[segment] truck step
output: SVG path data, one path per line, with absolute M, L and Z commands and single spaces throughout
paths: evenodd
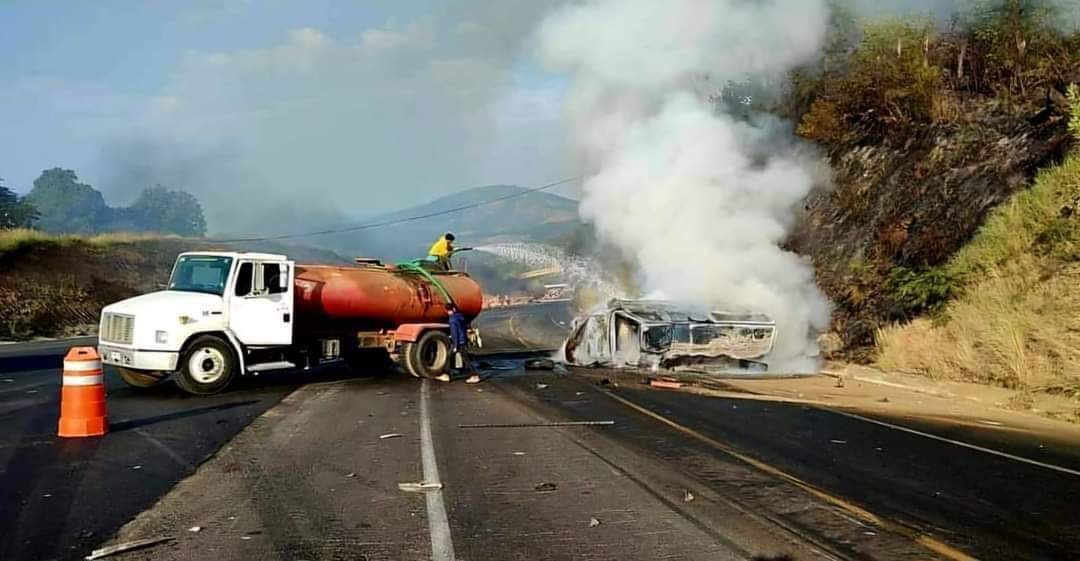
M 259 372 L 282 369 L 293 368 L 297 367 L 294 363 L 286 361 L 279 361 L 275 362 L 270 362 L 251 365 L 247 367 L 247 370 L 251 372 Z

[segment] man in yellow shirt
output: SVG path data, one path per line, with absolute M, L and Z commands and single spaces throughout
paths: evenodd
M 450 266 L 450 258 L 454 251 L 453 241 L 456 239 L 452 233 L 447 233 L 434 243 L 429 250 L 429 259 L 434 261 L 440 265 L 444 270 L 449 270 Z

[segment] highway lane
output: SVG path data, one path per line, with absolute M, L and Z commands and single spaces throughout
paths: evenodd
M 786 553 L 796 559 L 1069 559 L 1080 549 L 1080 518 L 1074 515 L 1080 488 L 1080 448 L 1065 441 L 936 419 L 890 418 L 865 419 L 817 407 L 660 391 L 636 384 L 639 377 L 595 370 L 536 374 L 496 355 L 482 385 L 431 384 L 427 415 L 446 517 L 432 516 L 427 494 L 402 492 L 399 483 L 424 483 L 421 385 L 407 376 L 357 377 L 339 371 L 308 380 L 291 375 L 249 383 L 215 398 L 186 398 L 166 386 L 141 395 L 109 383 L 114 419 L 162 420 L 124 428 L 95 446 L 55 440 L 55 402 L 28 391 L 54 392 L 52 369 L 18 373 L 0 398 L 2 444 L 4 513 L 14 504 L 17 515 L 2 531 L 5 559 L 76 558 L 173 487 L 163 499 L 121 530 L 121 539 L 175 535 L 177 541 L 120 559 L 429 559 L 446 537 L 460 559 L 769 559 Z M 478 320 L 489 351 L 541 350 L 556 347 L 571 317 L 563 304 L 494 309 Z M 583 421 L 614 421 L 613 425 L 581 427 L 463 428 L 459 425 Z M 1063 472 L 953 444 L 946 438 L 1061 467 Z M 229 445 L 196 471 L 194 466 L 227 441 Z
M 217 396 L 199 398 L 183 395 L 169 382 L 146 392 L 127 387 L 109 368 L 105 371 L 111 429 L 106 438 L 66 439 L 56 438 L 62 358 L 70 345 L 93 343 L 92 338 L 0 346 L 0 510 L 0 559 L 80 558 L 94 545 L 110 537 L 124 522 L 145 509 L 259 415 L 297 387 L 297 377 L 271 376 L 238 385 L 236 389 Z M 341 374 L 321 373 L 319 380 Z

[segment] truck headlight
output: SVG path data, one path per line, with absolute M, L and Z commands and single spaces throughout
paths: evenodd
M 164 344 L 168 342 L 168 332 L 163 330 L 156 330 L 155 333 L 155 339 L 156 343 L 160 344 Z

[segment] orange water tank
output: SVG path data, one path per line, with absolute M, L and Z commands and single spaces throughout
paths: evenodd
M 366 329 L 391 328 L 406 323 L 447 322 L 445 301 L 437 287 L 418 274 L 381 266 L 330 266 L 297 264 L 295 281 L 297 328 L 318 331 L 331 328 Z M 481 313 L 483 300 L 481 287 L 464 272 L 432 273 L 447 290 L 460 310 L 471 319 Z

